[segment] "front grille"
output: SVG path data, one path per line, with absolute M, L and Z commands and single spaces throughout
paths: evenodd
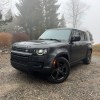
M 23 52 L 25 52 L 26 49 L 24 48 L 13 48 L 13 50 Z
M 34 50 L 33 49 L 25 48 L 16 47 L 12 47 L 13 52 L 14 51 L 25 52 L 30 53 L 34 53 Z
M 15 64 L 12 65 L 15 67 L 22 68 L 20 67 L 25 68 L 25 67 L 31 69 L 37 69 L 35 70 L 42 68 L 44 63 L 39 61 L 38 60 L 39 59 L 35 59 L 33 60 L 32 58 L 35 58 L 31 56 L 24 56 L 15 54 L 11 54 L 11 62 Z M 38 61 L 33 61 L 36 60 Z M 16 66 L 16 64 L 17 64 L 17 65 Z
M 35 52 L 35 49 L 28 49 L 27 48 L 28 52 L 25 52 L 26 48 L 14 47 L 12 47 L 11 58 L 11 60 L 17 63 L 23 64 L 34 63 L 32 62 L 38 62 L 36 63 L 33 64 L 37 66 L 37 63 L 45 63 L 44 62 L 45 56 L 37 56 Z M 40 65 L 42 64 L 38 64 Z

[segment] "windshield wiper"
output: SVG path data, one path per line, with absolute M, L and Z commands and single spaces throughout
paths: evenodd
M 55 39 L 49 38 L 51 39 L 41 39 L 41 38 L 38 40 L 54 40 L 60 42 L 61 42 L 61 40 Z

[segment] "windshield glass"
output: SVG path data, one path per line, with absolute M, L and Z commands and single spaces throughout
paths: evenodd
M 57 30 L 55 29 L 51 30 L 48 30 L 43 33 L 39 38 L 40 39 L 52 39 L 63 40 L 67 40 L 68 42 L 71 32 L 71 30 L 69 29 L 64 30 L 58 29 Z

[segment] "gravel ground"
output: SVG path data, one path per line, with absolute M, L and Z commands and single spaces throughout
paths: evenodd
M 35 76 L 31 75 L 28 75 L 18 71 L 15 69 L 11 67 L 9 59 L 10 57 L 8 54 L 4 55 L 5 54 L 0 54 L 0 100 L 100 100 L 100 57 L 98 56 L 93 56 L 92 61 L 93 62 L 89 65 L 83 65 L 80 61 L 80 63 L 72 67 L 70 75 L 66 81 L 60 84 L 52 84 L 48 83 L 45 79 Z

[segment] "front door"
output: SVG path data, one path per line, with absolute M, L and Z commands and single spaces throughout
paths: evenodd
M 80 59 L 81 57 L 81 52 L 82 50 L 81 45 L 81 41 L 76 41 L 72 43 L 71 42 L 70 48 L 70 52 L 71 62 L 74 62 Z M 80 36 L 79 31 L 75 30 L 73 30 L 72 33 L 72 37 L 76 36 Z

